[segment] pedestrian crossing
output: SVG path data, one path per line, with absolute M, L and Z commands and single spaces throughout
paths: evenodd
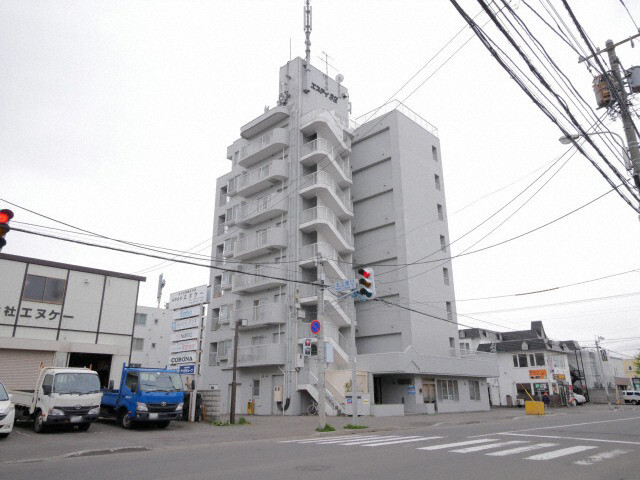
M 535 461 L 539 462 L 567 458 L 574 460 L 574 465 L 587 466 L 632 452 L 629 450 L 606 450 L 599 445 L 562 445 L 557 442 L 545 442 L 533 443 L 531 439 L 513 440 L 507 440 L 496 438 L 486 438 L 462 439 L 451 442 L 440 436 L 373 434 L 357 434 L 279 441 L 285 444 L 341 446 L 346 447 L 401 447 L 414 448 L 418 451 L 425 452 L 461 454 L 480 454 L 491 458 L 508 457 L 521 455 L 524 460 Z M 575 458 L 586 452 L 593 453 L 588 457 Z

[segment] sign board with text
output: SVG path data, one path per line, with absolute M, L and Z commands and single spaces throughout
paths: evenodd
M 173 333 L 171 338 L 172 342 L 180 342 L 188 340 L 197 340 L 199 337 L 199 329 L 195 329 L 178 331 Z
M 202 314 L 202 307 L 199 305 L 172 311 L 172 320 L 179 320 L 192 317 L 201 316 Z
M 191 363 L 195 364 L 197 360 L 197 352 L 187 352 L 185 353 L 178 353 L 170 355 L 168 363 L 172 365 Z
M 202 285 L 200 286 L 176 292 L 170 294 L 169 308 L 174 310 L 195 305 L 207 303 L 207 285 Z
M 529 370 L 529 373 L 530 379 L 547 379 L 547 371 L 543 369 L 541 370 Z
M 172 330 L 175 331 L 188 329 L 198 327 L 200 326 L 200 318 L 196 317 L 172 322 Z
M 198 348 L 198 340 L 189 340 L 183 342 L 173 343 L 171 346 L 171 353 L 187 352 L 192 351 L 196 351 Z
M 193 365 L 183 365 L 179 367 L 179 373 L 182 374 L 194 374 L 195 370 L 195 365 L 191 364 Z

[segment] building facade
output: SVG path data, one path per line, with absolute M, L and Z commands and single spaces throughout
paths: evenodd
M 548 338 L 540 321 L 534 321 L 529 330 L 506 332 L 498 332 L 476 328 L 459 330 L 460 349 L 485 352 L 496 352 L 499 376 L 489 381 L 489 388 L 492 405 L 512 406 L 534 398 L 538 400 L 545 391 L 558 403 L 566 404 L 572 382 L 569 360 L 573 353 L 568 344 L 573 342 L 558 342 Z
M 349 120 L 349 94 L 340 76 L 333 80 L 298 57 L 280 68 L 278 105 L 240 128 L 240 138 L 226 149 L 232 172 L 217 179 L 213 250 L 214 264 L 222 269 L 239 270 L 245 274 L 211 269 L 212 292 L 205 338 L 206 353 L 200 388 L 220 388 L 224 411 L 229 411 L 234 333 L 238 329 L 238 389 L 236 411 L 246 412 L 250 402 L 257 414 L 301 414 L 319 397 L 316 340 L 308 324 L 319 315 L 318 286 L 312 283 L 325 280 L 323 325 L 327 357 L 327 414 L 344 413 L 350 386 L 349 353 L 353 340 L 351 327 L 358 318 L 358 390 L 375 413 L 421 412 L 454 411 L 487 409 L 486 377 L 497 374 L 490 354 L 461 354 L 454 341 L 457 336 L 452 273 L 449 265 L 417 282 L 403 280 L 407 272 L 394 273 L 383 264 L 412 261 L 434 249 L 445 257 L 447 230 L 439 144 L 433 130 L 424 120 L 396 111 L 381 119 L 379 124 L 368 123 L 358 127 Z M 436 296 L 443 299 L 438 312 L 445 321 L 432 321 L 406 311 L 388 310 L 373 301 L 354 306 L 353 297 L 337 293 L 335 283 L 354 278 L 353 266 L 372 262 L 381 279 L 378 295 L 394 302 L 401 296 L 423 301 Z M 438 227 L 430 228 L 427 242 L 406 232 L 436 221 Z M 312 356 L 303 357 L 303 339 L 312 338 Z
M 33 389 L 41 365 L 50 366 L 90 367 L 98 372 L 103 388 L 112 380 L 118 385 L 123 362 L 130 362 L 139 283 L 146 278 L 126 274 L 0 253 L 0 378 L 10 389 Z
M 137 306 L 135 320 L 135 325 L 133 335 L 131 363 L 136 366 L 152 368 L 166 368 L 168 365 L 168 360 L 170 353 L 172 329 L 171 328 L 172 318 L 170 310 L 160 308 Z

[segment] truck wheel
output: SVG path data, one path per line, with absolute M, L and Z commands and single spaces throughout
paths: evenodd
M 1 435 L 0 433 L 0 438 L 7 438 L 9 435 L 9 433 L 2 433 Z
M 82 432 L 87 431 L 88 431 L 91 426 L 91 423 L 83 423 L 78 425 L 78 430 Z
M 169 426 L 170 422 L 171 421 L 161 421 L 156 423 L 157 427 L 163 429 Z
M 122 428 L 127 429 L 131 429 L 133 425 L 133 422 L 129 415 L 127 411 L 122 411 L 124 412 L 121 412 L 118 418 L 118 422 Z
M 35 433 L 44 433 L 44 432 L 46 428 L 44 418 L 41 411 L 37 410 L 33 425 L 33 429 Z

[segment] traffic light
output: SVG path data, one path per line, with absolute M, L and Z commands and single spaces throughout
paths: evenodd
M 359 268 L 358 273 L 361 277 L 358 281 L 358 293 L 362 296 L 364 300 L 369 300 L 375 298 L 376 294 L 374 273 L 373 269 L 369 268 Z
M 6 244 L 5 236 L 10 230 L 10 226 L 8 225 L 9 221 L 13 218 L 14 215 L 12 211 L 7 209 L 2 209 L 0 212 L 0 252 Z
M 312 346 L 311 348 L 312 342 L 313 341 L 309 338 L 305 338 L 304 340 L 303 347 L 303 356 L 307 357 L 311 356 Z
M 603 349 L 600 353 L 601 353 L 602 362 L 603 361 L 608 361 L 608 358 L 607 351 Z

